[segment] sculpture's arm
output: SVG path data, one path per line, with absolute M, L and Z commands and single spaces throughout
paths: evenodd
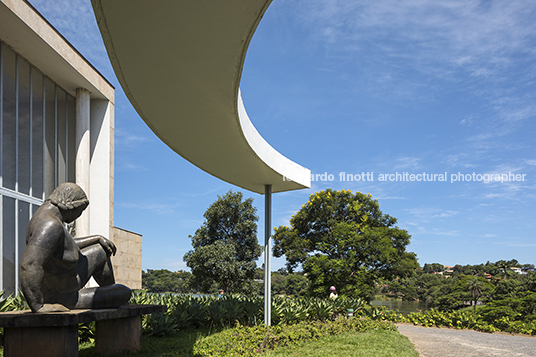
M 108 239 L 107 239 L 100 235 L 93 235 L 95 236 L 90 236 L 78 238 L 74 239 L 80 250 L 88 246 L 96 244 L 100 244 L 107 253 L 109 255 L 115 255 L 116 251 L 116 247 L 114 243 Z
M 56 249 L 64 233 L 63 225 L 54 222 L 47 222 L 33 232 L 29 238 L 21 261 L 20 274 L 21 287 L 27 302 L 33 312 L 62 311 L 68 311 L 68 309 L 61 305 L 57 306 L 55 305 L 44 304 L 43 292 L 44 266 Z

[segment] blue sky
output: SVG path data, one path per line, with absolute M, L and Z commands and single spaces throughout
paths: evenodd
M 471 264 L 514 258 L 523 263 L 536 263 L 536 147 L 536 1 L 411 0 L 343 1 L 331 0 L 275 0 L 269 7 L 250 44 L 240 85 L 247 112 L 261 135 L 280 153 L 310 169 L 315 176 L 311 189 L 273 195 L 273 226 L 285 225 L 312 193 L 328 188 L 356 190 L 374 195 L 384 212 L 398 219 L 398 225 L 413 235 L 409 249 L 417 254 L 420 263 Z M 201 171 L 170 150 L 148 128 L 128 102 L 112 70 L 88 0 L 33 0 L 29 1 L 116 87 L 115 226 L 143 234 L 143 269 L 186 269 L 182 257 L 191 247 L 189 236 L 202 225 L 205 209 L 222 194 L 236 188 Z M 259 216 L 259 243 L 264 244 L 264 196 L 243 190 L 245 197 L 253 197 Z M 507 175 L 507 181 L 483 182 L 494 175 Z M 415 181 L 424 174 L 435 175 L 436 181 Z M 272 259 L 273 271 L 284 265 L 284 259 Z M 341 180 L 341 173 L 353 175 L 354 181 Z M 390 181 L 398 172 L 406 181 Z

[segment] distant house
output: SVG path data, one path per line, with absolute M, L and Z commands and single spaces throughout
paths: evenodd
M 442 273 L 447 274 L 452 274 L 453 272 L 453 267 L 446 265 L 442 266 L 444 267 L 444 272 Z
M 528 274 L 527 271 L 523 271 L 521 268 L 517 267 L 510 267 L 509 269 L 515 273 L 519 274 L 523 274 L 524 275 Z

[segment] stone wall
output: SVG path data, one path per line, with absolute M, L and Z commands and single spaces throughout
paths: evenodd
M 117 251 L 116 255 L 112 257 L 112 262 L 114 270 L 116 283 L 123 284 L 133 289 L 142 289 L 142 235 L 128 231 L 117 227 L 113 227 L 113 235 L 112 240 L 117 247 Z

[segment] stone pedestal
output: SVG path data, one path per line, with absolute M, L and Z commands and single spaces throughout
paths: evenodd
M 29 327 L 5 328 L 4 345 L 4 356 L 40 356 L 45 357 L 68 356 L 78 356 L 78 332 L 77 325 L 69 325 L 71 326 L 49 327 Z
M 141 350 L 142 327 L 141 322 L 141 316 L 136 316 L 124 318 L 96 321 L 96 346 L 95 351 L 98 353 L 119 353 L 124 350 L 131 351 L 137 351 Z
M 78 323 L 96 321 L 96 353 L 119 353 L 124 350 L 131 351 L 137 351 L 141 349 L 141 315 L 164 312 L 168 308 L 163 305 L 126 305 L 116 309 L 79 310 L 57 313 L 32 313 L 30 310 L 0 313 L 0 326 L 5 328 L 4 357 L 72 357 L 78 356 Z

